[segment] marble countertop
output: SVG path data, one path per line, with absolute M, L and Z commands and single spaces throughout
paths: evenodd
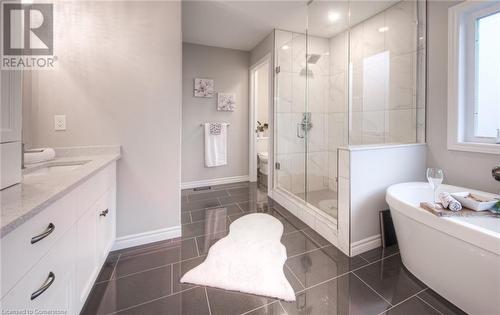
M 23 179 L 21 183 L 5 189 L 0 192 L 1 207 L 0 212 L 0 239 L 59 199 L 76 187 L 85 180 L 112 162 L 120 159 L 121 155 L 119 146 L 107 146 L 105 147 L 90 147 L 66 148 L 56 149 L 56 159 L 47 162 L 34 164 L 26 168 L 23 173 Z M 72 170 L 66 170 L 58 172 L 43 174 L 33 174 L 36 170 L 45 165 L 64 164 L 73 164 L 86 161 L 86 163 Z

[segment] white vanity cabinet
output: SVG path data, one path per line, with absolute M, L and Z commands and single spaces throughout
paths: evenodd
M 28 312 L 34 309 L 69 314 L 79 314 L 115 239 L 116 197 L 116 162 L 112 162 L 32 218 L 2 238 L 1 255 L 2 270 L 1 289 L 2 298 L 0 301 L 2 313 Z
M 98 268 L 97 252 L 96 247 L 97 242 L 96 219 L 96 211 L 92 211 L 95 209 L 90 209 L 81 217 L 76 226 L 77 234 L 77 243 L 78 249 L 76 263 L 76 288 L 77 302 L 80 306 L 84 304 L 86 297 L 92 286 L 94 280 L 97 276 Z
M 98 260 L 105 260 L 107 256 L 113 245 L 114 237 L 116 233 L 115 228 L 115 220 L 116 222 L 115 211 L 116 208 L 115 203 L 115 199 L 114 197 L 116 194 L 115 190 L 111 188 L 107 193 L 101 197 L 100 203 L 98 203 L 97 212 L 98 213 L 96 226 L 97 230 L 97 256 Z
M 21 181 L 22 174 L 21 169 L 21 153 L 22 149 L 21 140 L 22 112 L 22 72 L 19 70 L 1 70 L 0 74 L 0 164 L 1 173 L 0 180 L 0 190 L 18 183 Z
M 67 314 L 78 314 L 73 301 L 74 282 L 75 250 L 76 236 L 74 226 L 58 240 L 53 247 L 14 287 L 2 301 L 2 313 L 9 314 L 29 314 L 29 310 L 44 310 L 48 315 L 50 311 L 67 311 Z

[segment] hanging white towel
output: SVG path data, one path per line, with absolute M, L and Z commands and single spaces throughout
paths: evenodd
M 227 164 L 227 123 L 220 123 L 220 134 L 214 134 L 210 132 L 211 123 L 204 123 L 205 139 L 205 163 L 206 167 L 212 167 L 219 166 Z

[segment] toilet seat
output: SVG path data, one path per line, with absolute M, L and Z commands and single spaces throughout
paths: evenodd
M 259 163 L 258 167 L 261 173 L 267 175 L 268 175 L 268 152 L 259 152 L 258 155 L 259 159 Z
M 268 152 L 259 152 L 258 154 L 260 162 L 261 161 L 267 163 L 268 161 Z

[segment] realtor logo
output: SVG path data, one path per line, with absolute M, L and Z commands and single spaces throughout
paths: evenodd
M 2 5 L 2 58 L 1 63 L 2 69 L 28 69 L 53 68 L 56 59 L 53 55 L 53 3 L 36 3 L 26 4 L 20 3 L 4 2 Z

